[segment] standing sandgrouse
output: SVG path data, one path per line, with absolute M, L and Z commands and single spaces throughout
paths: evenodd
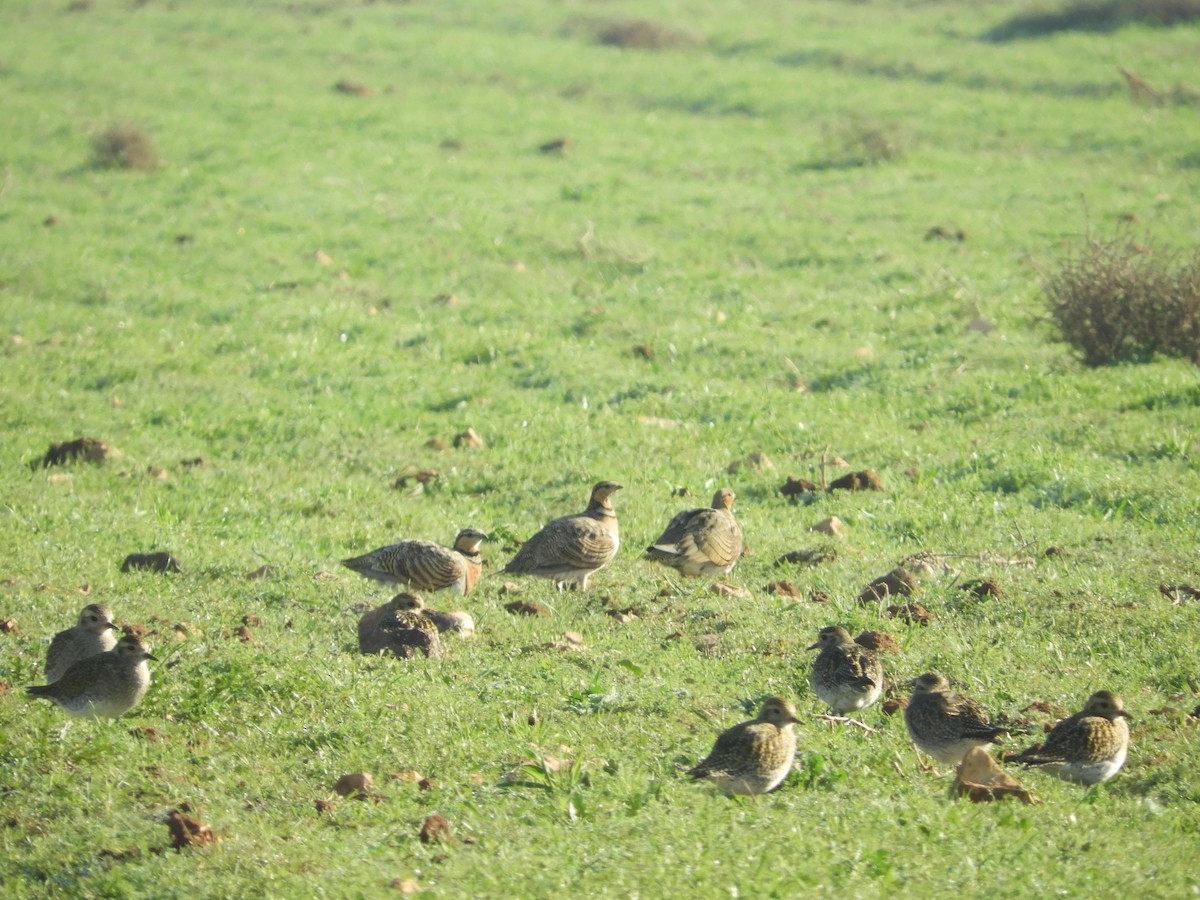
M 408 540 L 382 547 L 364 555 L 344 560 L 342 564 L 364 576 L 388 584 L 398 584 L 426 591 L 449 589 L 463 596 L 470 592 L 478 579 L 481 569 L 479 545 L 487 536 L 472 528 L 460 530 L 451 549 L 431 541 L 419 540 Z
M 747 795 L 767 793 L 779 785 L 789 773 L 794 763 L 796 743 L 793 727 L 797 720 L 793 703 L 778 697 L 770 697 L 765 700 L 756 719 L 740 723 L 719 735 L 710 754 L 687 773 L 694 779 L 708 779 L 725 793 Z
M 713 495 L 711 508 L 699 508 L 681 512 L 674 517 L 654 544 L 647 548 L 644 558 L 671 567 L 688 576 L 722 575 L 729 572 L 737 562 L 743 550 L 743 533 L 732 512 L 735 495 L 731 488 L 722 488 Z
M 1010 758 L 1027 766 L 1036 766 L 1065 780 L 1090 785 L 1108 780 L 1117 773 L 1125 761 L 1130 741 L 1129 714 L 1124 710 L 1122 699 L 1111 691 L 1103 690 L 1092 694 L 1081 711 L 1059 722 L 1048 734 L 1043 744 L 1030 748 Z
M 80 611 L 76 625 L 55 634 L 48 648 L 44 672 L 47 683 L 57 681 L 74 662 L 111 650 L 116 646 L 117 640 L 113 633 L 117 627 L 113 624 L 110 610 L 105 606 L 98 604 L 89 604 Z
M 952 691 L 946 678 L 938 672 L 928 672 L 917 677 L 909 683 L 913 691 L 904 713 L 908 733 L 918 749 L 946 765 L 957 766 L 972 747 L 989 745 L 1008 730 L 991 724 L 987 712 L 972 698 Z
M 883 687 L 883 669 L 877 653 L 853 641 L 848 631 L 841 626 L 826 626 L 818 632 L 818 641 L 806 649 L 820 649 L 810 671 L 810 683 L 817 696 L 830 706 L 834 714 L 839 716 L 869 706 L 879 698 Z
M 68 667 L 59 679 L 49 684 L 28 687 L 27 692 L 34 696 L 51 700 L 70 714 L 76 716 L 117 718 L 141 702 L 150 684 L 150 674 L 146 660 L 157 660 L 137 637 L 126 636 L 116 643 L 116 648 L 77 661 Z
M 503 571 L 507 573 L 533 575 L 553 580 L 561 592 L 566 583 L 573 582 L 582 590 L 586 590 L 589 577 L 612 561 L 619 547 L 618 520 L 610 498 L 622 486 L 605 480 L 594 486 L 587 509 L 582 513 L 553 520 L 525 542 Z

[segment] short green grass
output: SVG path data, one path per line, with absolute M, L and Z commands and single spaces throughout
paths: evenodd
M 656 51 L 604 46 L 605 25 L 648 16 L 637 4 L 114 3 L 86 5 L 10 2 L 0 12 L 2 418 L 0 615 L 20 628 L 0 640 L 0 859 L 0 892 L 7 896 L 376 896 L 392 887 L 446 896 L 780 896 L 875 892 L 901 896 L 1193 894 L 1200 799 L 1198 604 L 1170 602 L 1158 584 L 1198 583 L 1197 369 L 1173 360 L 1089 370 L 1053 335 L 1040 291 L 1044 276 L 1084 237 L 1132 227 L 1168 250 L 1197 246 L 1194 108 L 1134 104 L 1117 66 L 1166 91 L 1194 92 L 1194 25 L 988 42 L 985 33 L 1028 9 L 1019 4 L 663 3 L 653 20 L 694 40 Z M 899 719 L 865 711 L 874 733 L 828 725 L 807 686 L 808 644 L 829 623 L 890 631 L 902 646 L 886 663 L 896 694 L 906 678 L 936 666 L 994 710 L 1014 714 L 1038 698 L 1075 708 L 1094 688 L 1119 690 L 1135 717 L 1134 746 L 1122 774 L 1092 791 L 1022 773 L 1042 805 L 974 805 L 948 798 L 948 780 L 920 770 Z M 491 532 L 486 579 L 465 602 L 481 632 L 432 662 L 365 658 L 354 652 L 357 615 L 389 594 L 339 568 L 337 560 L 407 536 L 449 541 L 466 524 Z M 39 679 L 46 639 L 92 601 L 151 628 L 155 682 L 143 706 L 114 723 L 74 722 L 21 692 Z M 510 616 L 499 573 L 512 545 L 552 517 L 579 510 L 597 480 L 617 479 L 624 550 L 583 596 L 524 581 L 522 597 L 554 606 L 548 619 Z M 777 794 L 733 801 L 680 775 L 770 692 L 794 697 L 800 709 L 798 768 Z M 751 597 L 722 597 L 637 559 L 670 516 L 730 484 L 751 550 L 728 579 Z M 853 600 L 869 580 L 922 550 L 948 554 L 960 573 L 923 581 L 929 627 L 907 626 Z M 878 471 L 887 490 L 791 503 L 777 491 L 787 475 L 816 479 L 830 458 Z M 90 142 L 116 122 L 145 130 L 159 157 L 149 172 L 97 167 Z M 50 443 L 89 434 L 122 451 L 101 466 L 33 467 Z M 162 812 L 184 803 L 222 839 L 212 848 L 170 852 Z M 118 573 L 128 552 L 172 551 L 183 574 Z M 330 799 L 341 773 L 372 772 L 379 802 Z M 421 845 L 420 823 L 436 811 L 452 825 L 456 847 Z M 816 567 L 772 565 L 791 549 L 829 546 L 837 557 Z M 848 522 L 849 537 L 832 543 L 806 530 L 830 514 Z M 958 585 L 978 576 L 1000 583 L 1002 598 L 972 601 Z M 470 426 L 486 440 L 483 449 L 432 449 Z M 425 467 L 440 474 L 419 493 L 396 480 Z M 582 653 L 545 648 L 566 630 L 583 636 Z M 624 625 L 603 613 L 604 597 L 641 614 Z M 799 603 L 765 590 L 782 577 L 799 587 Z M 757 451 L 775 468 L 727 470 Z M 251 644 L 236 637 L 244 615 L 258 616 Z M 429 791 L 391 775 L 410 771 L 435 780 Z M 343 78 L 367 86 L 364 96 L 334 90 Z

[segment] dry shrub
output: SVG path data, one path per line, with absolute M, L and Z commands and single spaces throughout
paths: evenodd
M 92 138 L 92 144 L 95 165 L 102 168 L 121 168 L 142 171 L 152 170 L 158 166 L 157 152 L 150 134 L 139 127 L 125 123 L 114 123 Z
M 1174 266 L 1125 234 L 1108 241 L 1089 240 L 1080 251 L 1063 262 L 1059 270 L 1048 277 L 1044 286 L 1053 319 L 1063 339 L 1082 352 L 1085 364 L 1096 366 L 1130 360 L 1143 361 L 1159 353 L 1200 363 L 1200 249 L 1183 265 Z
M 985 36 L 988 40 L 1001 41 L 1040 37 L 1064 31 L 1089 32 L 1109 32 L 1134 23 L 1158 27 L 1168 27 L 1200 20 L 1200 0 L 1082 0 L 1056 12 L 1034 12 L 1017 15 L 989 31 Z
M 661 24 L 646 20 L 622 20 L 600 23 L 596 30 L 596 40 L 603 45 L 619 47 L 625 49 L 650 50 L 663 50 L 690 46 L 695 42 L 690 36 L 683 32 Z

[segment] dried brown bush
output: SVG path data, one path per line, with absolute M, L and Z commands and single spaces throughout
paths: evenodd
M 1049 303 L 1050 314 L 1064 340 L 1081 351 L 1085 363 L 1094 367 L 1124 361 L 1142 361 L 1160 353 L 1200 363 L 1200 249 L 1183 265 L 1174 266 L 1125 233 L 1109 241 L 1090 240 L 1047 278 L 1044 287 Z
M 144 129 L 127 123 L 114 123 L 91 139 L 95 165 L 102 168 L 122 168 L 143 171 L 153 170 L 158 164 L 157 152 L 151 137 Z

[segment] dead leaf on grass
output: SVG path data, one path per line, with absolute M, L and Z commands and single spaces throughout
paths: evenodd
M 138 570 L 145 570 L 163 573 L 178 573 L 182 571 L 177 559 L 172 554 L 165 552 L 157 552 L 153 553 L 131 553 L 124 560 L 120 568 L 120 572 L 127 573 Z
M 448 821 L 443 816 L 436 814 L 430 814 L 424 821 L 419 833 L 419 840 L 425 844 L 441 844 L 449 846 L 454 846 L 456 842 L 452 835 Z
M 869 469 L 856 472 L 852 472 L 835 480 L 829 484 L 828 488 L 830 492 L 837 490 L 848 490 L 853 492 L 862 491 L 880 491 L 884 489 L 880 478 L 874 471 Z
M 550 611 L 543 605 L 534 601 L 514 601 L 504 605 L 504 609 L 508 612 L 515 615 L 547 616 L 551 615 Z
M 366 772 L 357 772 L 342 775 L 334 785 L 335 792 L 340 796 L 363 800 L 367 799 L 374 782 L 373 776 Z
M 857 597 L 857 601 L 861 604 L 867 604 L 881 601 L 893 596 L 910 596 L 916 592 L 918 585 L 918 580 L 913 574 L 903 567 L 897 567 L 883 576 L 875 579 L 869 583 Z
M 1039 800 L 1002 769 L 991 755 L 981 747 L 973 747 L 966 755 L 957 769 L 952 792 L 958 796 L 966 796 L 975 803 L 999 800 L 1007 796 L 1015 796 L 1028 805 L 1038 804 Z
M 737 599 L 748 599 L 752 597 L 751 592 L 747 589 L 726 583 L 719 582 L 711 585 L 709 591 L 712 593 Z
M 787 476 L 786 482 L 779 489 L 780 494 L 789 498 L 802 496 L 819 490 L 819 486 L 810 480 Z
M 16 621 L 11 619 L 0 620 L 0 633 L 7 634 L 19 637 L 20 631 Z
M 797 598 L 801 596 L 799 589 L 790 581 L 786 580 L 768 582 L 766 589 L 767 593 L 772 594 L 777 594 L 788 597 Z
M 848 533 L 848 527 L 843 520 L 836 516 L 831 516 L 809 527 L 809 531 L 835 537 L 845 537 Z
M 482 449 L 485 445 L 484 440 L 473 428 L 469 427 L 464 431 L 454 436 L 452 443 L 455 448 Z
M 91 463 L 100 463 L 110 456 L 121 456 L 101 440 L 90 437 L 82 437 L 71 441 L 53 443 L 41 459 L 31 464 L 31 468 L 47 468 L 77 461 Z
M 931 614 L 919 603 L 911 602 L 901 605 L 892 605 L 887 608 L 887 615 L 891 618 L 897 618 L 903 621 L 914 622 L 921 625 L 928 625 L 931 619 Z
M 210 826 L 204 824 L 192 817 L 184 814 L 177 809 L 169 813 L 166 821 L 170 834 L 171 845 L 175 850 L 180 850 L 206 846 L 216 843 L 219 839 Z
M 859 645 L 878 652 L 891 652 L 900 650 L 898 642 L 891 635 L 875 630 L 865 630 L 853 640 Z

